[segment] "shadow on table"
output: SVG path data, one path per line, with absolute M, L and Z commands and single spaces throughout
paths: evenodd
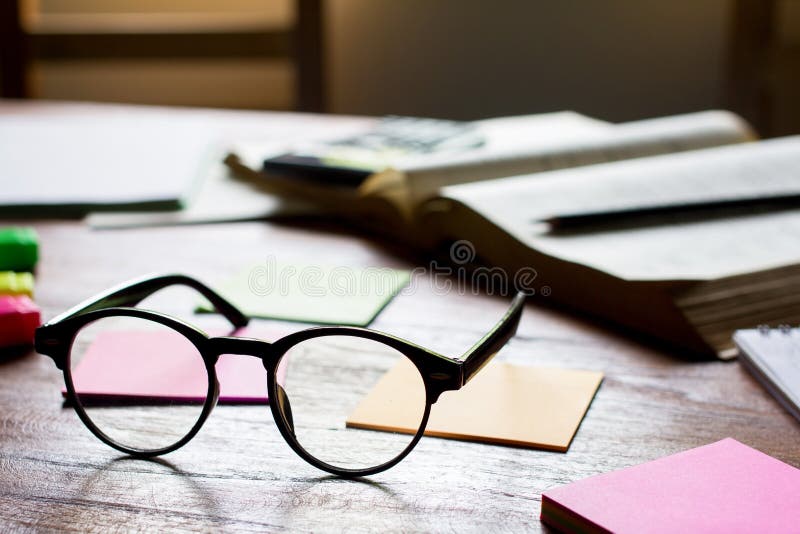
M 399 500 L 398 494 L 388 486 L 365 477 L 344 478 L 333 475 L 325 475 L 318 477 L 313 477 L 299 480 L 299 482 L 304 482 L 314 484 L 322 483 L 343 484 L 361 484 L 367 487 L 378 489 L 386 495 Z
M 187 473 L 168 461 L 160 458 L 152 458 L 146 459 L 127 456 L 119 456 L 96 466 L 74 491 L 72 499 L 85 503 L 94 503 L 116 507 L 131 506 L 144 510 L 163 511 L 166 507 L 161 503 L 155 502 L 159 495 L 181 500 L 180 510 L 170 506 L 171 514 L 184 517 L 191 521 L 198 519 L 222 524 L 225 520 L 220 511 L 218 502 L 208 490 L 191 473 Z M 171 482 L 177 481 L 190 495 L 183 496 L 175 493 L 175 484 L 158 482 L 158 490 L 148 492 L 153 503 L 141 499 L 144 487 L 140 485 L 139 477 L 126 476 L 120 481 L 119 473 L 127 475 L 143 475 L 168 476 Z M 97 506 L 80 507 L 87 515 L 96 516 Z M 128 486 L 132 487 L 127 497 L 124 488 Z M 77 517 L 76 524 L 81 524 Z
M 16 346 L 6 347 L 0 348 L 0 365 L 18 360 L 26 356 L 35 354 L 35 353 L 30 345 L 18 345 Z
M 370 525 L 377 530 L 393 530 L 393 526 L 382 524 L 388 518 L 419 525 L 425 518 L 419 517 L 424 511 L 405 499 L 387 484 L 361 477 L 351 478 L 343 478 L 331 475 L 300 477 L 287 480 L 283 490 L 289 497 L 276 511 L 281 514 L 280 524 L 290 530 L 295 528 L 303 530 L 314 524 L 328 524 L 332 530 L 346 530 L 350 528 L 363 528 Z M 384 514 L 378 513 L 373 517 L 369 514 L 374 508 Z

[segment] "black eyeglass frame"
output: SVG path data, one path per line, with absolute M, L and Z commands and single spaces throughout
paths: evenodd
M 268 393 L 272 415 L 283 438 L 300 457 L 319 469 L 344 477 L 368 476 L 385 470 L 395 465 L 411 452 L 424 433 L 432 406 L 444 391 L 460 389 L 482 369 L 516 332 L 527 295 L 521 292 L 515 296 L 509 309 L 495 326 L 459 359 L 447 357 L 395 336 L 371 329 L 341 326 L 326 326 L 310 328 L 290 334 L 273 342 L 256 339 L 226 336 L 211 337 L 201 330 L 177 318 L 156 311 L 138 308 L 137 304 L 159 290 L 176 285 L 188 286 L 201 294 L 236 328 L 247 326 L 249 319 L 227 300 L 194 278 L 179 274 L 166 274 L 146 277 L 129 281 L 91 298 L 52 319 L 35 331 L 35 350 L 51 358 L 64 375 L 67 397 L 81 420 L 97 438 L 113 448 L 135 457 L 149 458 L 172 452 L 189 442 L 198 432 L 217 403 L 220 389 L 214 365 L 222 354 L 248 355 L 260 358 L 268 375 Z M 323 462 L 306 451 L 295 437 L 286 395 L 276 378 L 279 361 L 291 347 L 310 339 L 332 335 L 357 337 L 383 343 L 404 355 L 415 365 L 423 380 L 426 392 L 426 406 L 419 428 L 406 448 L 390 461 L 380 465 L 363 469 L 345 469 Z M 75 390 L 71 374 L 70 353 L 76 335 L 84 326 L 101 318 L 121 316 L 134 317 L 152 321 L 177 331 L 195 346 L 204 360 L 209 386 L 201 414 L 193 427 L 184 437 L 167 447 L 149 450 L 131 448 L 116 442 L 97 427 L 86 412 Z

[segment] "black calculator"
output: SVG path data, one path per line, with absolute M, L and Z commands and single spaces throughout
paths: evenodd
M 356 187 L 372 174 L 393 166 L 412 157 L 448 152 L 464 151 L 480 147 L 485 141 L 474 122 L 412 117 L 388 116 L 379 120 L 373 128 L 356 136 L 330 141 L 303 151 L 293 152 L 266 159 L 262 165 L 265 173 L 331 184 Z

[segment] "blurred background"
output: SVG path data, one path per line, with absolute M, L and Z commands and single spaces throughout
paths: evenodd
M 524 0 L 479 1 L 475 0 L 205 0 L 0 0 L 0 79 L 3 96 L 379 115 L 396 114 L 466 119 L 570 109 L 601 119 L 621 121 L 713 108 L 727 108 L 744 115 L 765 136 L 800 133 L 800 0 L 605 0 L 601 2 Z

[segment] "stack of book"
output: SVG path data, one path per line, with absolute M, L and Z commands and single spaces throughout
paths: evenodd
M 730 338 L 734 330 L 766 323 L 800 323 L 800 136 L 759 141 L 744 120 L 725 111 L 711 111 L 614 125 L 569 112 L 471 122 L 470 135 L 482 135 L 482 142 L 439 151 L 393 153 L 364 163 L 341 157 L 342 146 L 329 145 L 302 155 L 303 170 L 287 168 L 287 158 L 265 160 L 257 145 L 234 146 L 225 161 L 238 175 L 261 180 L 268 190 L 284 198 L 301 200 L 358 225 L 432 251 L 448 251 L 453 243 L 468 240 L 474 263 L 500 269 L 508 282 L 527 271 L 527 289 L 557 303 L 610 321 L 672 345 L 688 355 L 727 358 L 737 354 Z M 323 171 L 350 166 L 346 184 Z M 453 258 L 460 268 L 465 258 Z

